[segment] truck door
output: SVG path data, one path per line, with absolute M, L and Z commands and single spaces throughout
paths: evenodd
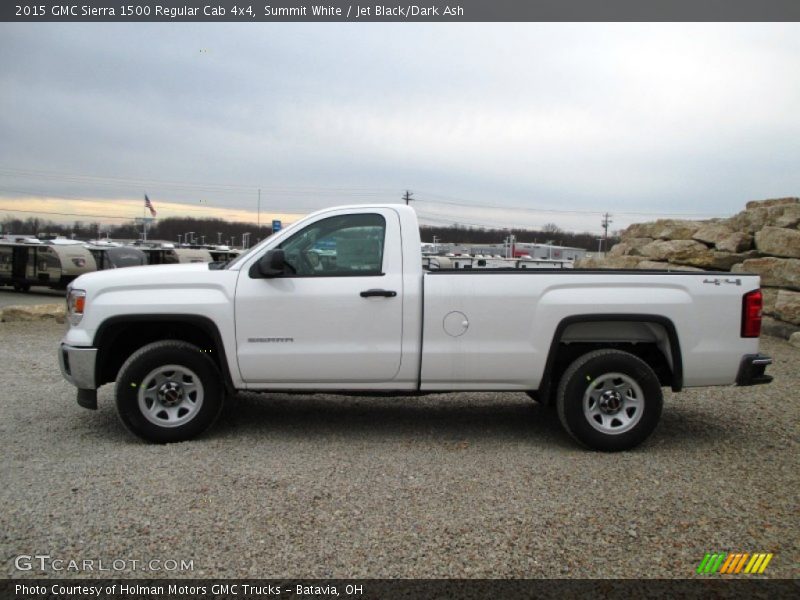
M 392 209 L 372 209 L 367 212 L 333 211 L 296 232 L 278 246 L 295 272 L 274 278 L 251 278 L 248 262 L 238 277 L 235 304 L 237 347 L 240 372 L 247 384 L 328 384 L 387 382 L 395 378 L 400 368 L 402 332 L 402 259 L 399 216 Z

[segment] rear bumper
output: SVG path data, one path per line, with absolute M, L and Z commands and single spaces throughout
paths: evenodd
M 768 356 L 760 354 L 752 354 L 743 356 L 740 365 L 736 380 L 736 384 L 740 386 L 749 386 L 769 383 L 773 380 L 772 376 L 765 374 L 765 370 L 768 365 L 772 364 L 772 358 Z
M 60 367 L 63 377 L 71 384 L 80 389 L 96 389 L 95 378 L 95 371 L 97 348 L 71 346 L 61 343 L 58 354 Z

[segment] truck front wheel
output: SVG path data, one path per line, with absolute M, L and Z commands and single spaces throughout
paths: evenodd
M 618 451 L 630 449 L 642 443 L 653 431 L 657 425 L 662 411 L 663 397 L 658 378 L 648 364 L 628 352 L 610 349 L 603 349 L 587 353 L 574 361 L 565 372 L 559 384 L 556 403 L 560 420 L 567 432 L 580 443 L 592 449 L 604 451 Z
M 218 369 L 212 359 L 195 346 L 179 340 L 168 340 L 148 344 L 132 354 L 122 366 L 117 377 L 115 394 L 118 413 L 123 423 L 131 432 L 148 441 L 159 443 L 183 441 L 199 435 L 213 423 L 221 411 L 224 393 Z

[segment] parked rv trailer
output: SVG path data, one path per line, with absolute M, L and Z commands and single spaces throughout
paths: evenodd
M 199 248 L 149 247 L 140 246 L 139 249 L 145 253 L 148 265 L 188 263 L 203 263 L 214 262 L 210 252 L 206 249 Z
M 148 259 L 143 251 L 137 248 L 129 246 L 93 245 L 87 246 L 95 260 L 98 270 L 146 265 Z
M 561 260 L 533 259 L 529 257 L 512 259 L 508 258 L 477 256 L 422 256 L 423 269 L 430 270 L 475 269 L 473 270 L 490 269 L 571 269 L 575 266 L 572 260 Z
M 569 259 L 561 260 L 536 259 L 534 258 L 521 258 L 516 260 L 518 270 L 519 269 L 574 269 L 574 261 Z
M 90 251 L 81 244 L 44 243 L 31 239 L 20 242 L 0 241 L 0 285 L 10 285 L 21 291 L 26 291 L 33 285 L 50 287 L 56 289 L 65 289 L 68 283 L 80 275 L 96 270 L 96 263 Z

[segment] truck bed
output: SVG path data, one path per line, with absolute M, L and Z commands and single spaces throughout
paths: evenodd
M 423 277 L 423 332 L 421 389 L 510 389 L 523 390 L 538 389 L 556 332 L 564 334 L 563 343 L 612 343 L 619 338 L 658 345 L 669 361 L 682 360 L 682 386 L 718 385 L 733 382 L 742 354 L 757 352 L 758 340 L 740 337 L 743 295 L 758 288 L 757 276 L 719 272 L 675 272 L 632 270 L 492 270 L 443 270 L 426 272 Z M 613 324 L 594 327 L 580 324 L 599 320 Z M 681 333 L 670 343 L 669 330 Z

